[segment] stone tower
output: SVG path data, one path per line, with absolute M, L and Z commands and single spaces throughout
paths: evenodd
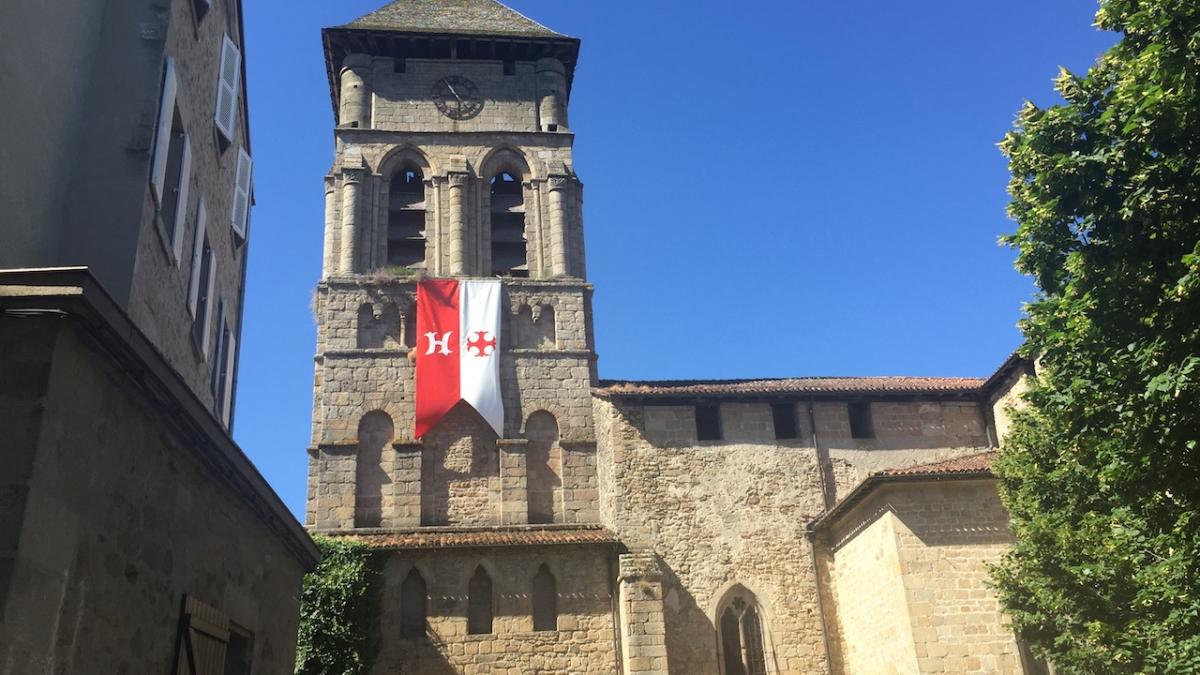
M 586 283 L 581 211 L 582 187 L 574 174 L 567 105 L 579 44 L 491 0 L 402 0 L 322 34 L 336 120 L 334 165 L 325 180 L 324 272 L 317 293 L 318 336 L 307 520 L 311 529 L 364 539 L 387 553 L 380 671 L 416 672 L 470 671 L 483 652 L 489 664 L 527 664 L 532 649 L 551 671 L 612 671 L 614 643 L 610 585 L 614 538 L 600 527 L 591 388 L 596 380 L 590 286 Z M 463 402 L 422 438 L 414 439 L 415 289 L 419 278 L 499 278 L 505 289 L 501 376 L 506 417 L 501 437 Z

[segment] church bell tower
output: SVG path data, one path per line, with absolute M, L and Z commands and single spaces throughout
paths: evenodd
M 585 278 L 581 184 L 575 175 L 568 104 L 580 41 L 552 31 L 493 0 L 399 0 L 343 26 L 323 30 L 325 57 L 336 123 L 334 164 L 325 179 L 324 270 L 315 301 L 318 324 L 307 523 L 315 531 L 364 540 L 387 554 L 381 666 L 430 658 L 454 660 L 453 640 L 530 633 L 609 614 L 608 567 L 614 541 L 600 525 L 591 389 L 596 377 L 590 287 Z M 416 286 L 423 279 L 498 279 L 502 282 L 500 382 L 505 413 L 502 434 L 462 402 L 421 438 L 414 438 L 414 357 L 424 346 L 416 328 Z M 611 618 L 588 625 L 599 645 L 613 643 Z M 566 576 L 587 593 L 565 595 Z

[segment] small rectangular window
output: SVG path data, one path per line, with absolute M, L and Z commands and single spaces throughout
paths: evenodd
M 234 127 L 236 122 L 241 72 L 241 56 L 239 48 L 229 35 L 225 34 L 222 41 L 216 106 L 214 115 L 216 126 L 226 141 L 232 142 L 234 138 Z
M 771 405 L 775 436 L 776 439 L 794 439 L 798 438 L 797 422 L 796 417 L 796 406 L 792 403 L 776 403 Z
M 852 438 L 861 439 L 866 439 L 873 438 L 874 436 L 870 405 L 868 402 L 851 402 L 848 407 L 851 434 Z
M 177 178 L 172 182 L 176 185 L 175 194 L 175 199 L 169 199 L 170 209 L 164 208 L 162 212 L 165 225 L 169 228 L 171 245 L 175 264 L 178 265 L 182 254 L 182 245 L 188 207 L 188 198 L 190 182 L 191 160 L 190 143 L 185 133 L 181 131 L 179 135 L 182 140 L 182 150 Z
M 718 405 L 699 405 L 695 407 L 695 416 L 697 439 L 702 441 L 709 440 L 720 440 L 722 439 Z
M 231 624 L 229 630 L 222 675 L 251 675 L 252 671 L 253 643 L 253 635 L 249 632 L 236 625 Z

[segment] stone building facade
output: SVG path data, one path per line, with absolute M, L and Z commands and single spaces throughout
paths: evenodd
M 985 564 L 1005 546 L 1004 516 L 985 465 L 964 482 L 942 486 L 940 465 L 985 456 L 995 447 L 998 413 L 1021 378 L 1012 361 L 993 378 L 810 378 L 705 382 L 616 382 L 598 378 L 582 232 L 582 185 L 575 173 L 567 105 L 580 44 L 491 0 L 401 0 L 322 34 L 336 124 L 333 169 L 325 178 L 324 274 L 316 292 L 317 345 L 306 523 L 314 530 L 375 545 L 385 575 L 376 673 L 612 673 L 750 675 L 815 673 L 1022 672 L 1016 644 L 982 582 Z M 500 434 L 463 402 L 422 438 L 414 438 L 414 354 L 427 346 L 415 325 L 415 289 L 419 279 L 501 277 L 505 288 L 501 378 L 506 418 Z M 942 575 L 963 579 L 960 592 L 927 597 L 925 589 Z M 878 487 L 883 477 L 909 469 L 928 479 Z
M 85 267 L 207 406 L 229 427 L 232 421 L 248 245 L 252 166 L 244 72 L 244 35 L 240 0 L 167 0 L 133 3 L 116 0 L 67 0 L 55 3 L 7 3 L 0 13 L 0 85 L 14 104 L 0 106 L 0 199 L 0 268 Z
M 301 577 L 319 557 L 315 545 L 231 438 L 247 248 L 252 171 L 243 66 L 244 37 L 240 0 L 65 0 L 51 3 L 6 2 L 0 10 L 0 84 L 7 97 L 0 114 L 0 386 L 0 675 L 55 673 L 289 673 L 293 671 Z

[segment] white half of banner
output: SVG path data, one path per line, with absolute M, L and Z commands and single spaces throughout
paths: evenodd
M 502 284 L 499 280 L 468 280 L 460 282 L 459 297 L 459 325 L 461 330 L 460 361 L 460 375 L 461 397 L 478 411 L 499 436 L 503 436 L 504 412 L 499 373 L 500 365 L 500 333 Z

